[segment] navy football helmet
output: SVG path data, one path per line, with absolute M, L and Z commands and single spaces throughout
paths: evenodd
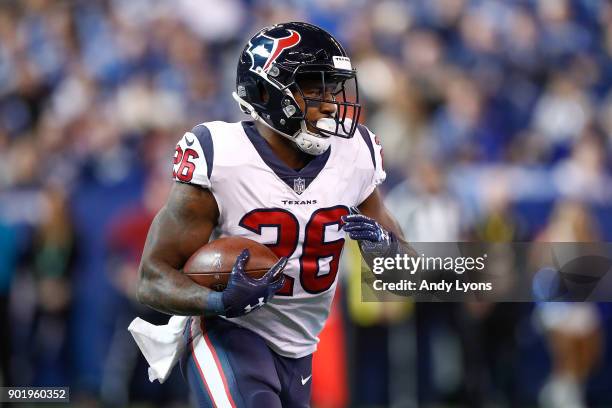
M 356 73 L 345 51 L 335 38 L 319 27 L 303 22 L 289 22 L 265 28 L 252 37 L 240 55 L 237 71 L 236 91 L 233 95 L 243 111 L 280 134 L 295 142 L 303 152 L 315 155 L 325 152 L 329 146 L 331 136 L 349 138 L 354 135 L 361 109 L 359 103 Z M 335 113 L 329 118 L 320 119 L 315 123 L 308 120 L 293 96 L 299 94 L 306 104 L 306 108 L 324 103 L 335 105 Z M 301 85 L 306 82 L 319 88 L 321 92 L 304 92 Z

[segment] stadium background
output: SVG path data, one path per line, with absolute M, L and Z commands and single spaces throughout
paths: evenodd
M 384 186 L 389 205 L 412 241 L 495 240 L 612 240 L 611 140 L 612 136 L 612 4 L 603 0 L 546 0 L 502 1 L 452 0 L 413 1 L 317 0 L 291 2 L 244 0 L 110 0 L 102 1 L 4 0 L 0 4 L 0 272 L 1 378 L 4 385 L 71 385 L 73 402 L 114 404 L 153 403 L 163 406 L 186 403 L 186 388 L 177 374 L 164 386 L 147 384 L 144 364 L 125 329 L 135 314 L 159 323 L 166 319 L 136 304 L 133 297 L 138 260 L 149 222 L 168 194 L 173 146 L 184 131 L 205 120 L 244 120 L 231 98 L 237 56 L 246 39 L 261 27 L 275 21 L 305 20 L 329 30 L 346 46 L 357 69 L 366 122 L 382 139 L 388 178 Z M 591 323 L 586 333 L 565 333 L 581 347 L 556 348 L 555 333 L 541 324 L 537 306 L 529 304 L 469 304 L 359 305 L 353 277 L 358 263 L 353 247 L 345 258 L 342 289 L 324 341 L 324 365 L 315 369 L 315 406 L 536 406 L 562 356 L 586 361 L 582 374 L 589 406 L 612 406 L 611 312 L 603 303 L 583 310 Z M 550 311 L 564 319 L 570 312 L 561 308 Z

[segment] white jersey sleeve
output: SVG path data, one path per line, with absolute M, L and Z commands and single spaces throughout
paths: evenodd
M 365 199 L 369 197 L 377 186 L 384 182 L 386 178 L 386 173 L 383 167 L 383 151 L 382 146 L 377 136 L 372 133 L 365 125 L 358 125 L 358 131 L 359 135 L 363 140 L 369 151 L 371 162 L 371 177 L 368 177 L 362 190 L 358 203 L 362 203 Z
M 175 181 L 186 183 L 195 184 L 207 188 L 211 188 L 211 176 L 213 165 L 214 152 L 211 134 L 208 128 L 205 124 L 199 124 L 190 131 L 185 133 L 177 144 L 174 156 L 173 165 L 173 177 Z

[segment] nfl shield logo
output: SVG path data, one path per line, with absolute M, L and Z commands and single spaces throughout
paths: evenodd
M 294 180 L 293 189 L 298 195 L 303 193 L 306 187 L 304 178 L 299 177 L 295 179 Z

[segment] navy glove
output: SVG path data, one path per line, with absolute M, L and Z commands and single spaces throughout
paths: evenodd
M 362 251 L 370 255 L 377 256 L 385 256 L 395 247 L 397 241 L 392 233 L 386 230 L 378 223 L 374 220 L 362 214 L 353 206 L 350 215 L 346 215 L 342 217 L 344 231 L 348 233 L 350 238 L 359 242 L 360 247 Z
M 416 252 L 408 245 L 397 239 L 392 232 L 386 230 L 378 223 L 374 220 L 359 213 L 358 209 L 352 206 L 350 215 L 343 216 L 342 221 L 344 222 L 343 229 L 348 233 L 350 238 L 358 241 L 363 258 L 372 270 L 375 263 L 375 258 L 395 257 L 397 255 L 402 256 L 406 254 L 410 256 L 416 256 Z M 405 280 L 410 280 L 415 281 L 419 275 L 413 275 L 400 268 L 392 267 L 388 269 L 385 267 L 384 281 L 391 283 L 398 283 Z M 396 295 L 409 296 L 408 292 L 405 291 L 399 290 L 386 290 Z M 364 282 L 368 282 L 369 275 L 366 275 Z
M 207 304 L 208 304 L 207 311 L 225 316 L 231 318 L 244 315 L 262 306 L 279 290 L 283 287 L 285 281 L 285 277 L 282 272 L 288 262 L 286 257 L 281 258 L 264 276 L 259 279 L 252 278 L 245 274 L 244 267 L 248 260 L 250 252 L 246 249 L 239 255 L 231 273 L 226 289 L 222 292 L 209 292 Z

